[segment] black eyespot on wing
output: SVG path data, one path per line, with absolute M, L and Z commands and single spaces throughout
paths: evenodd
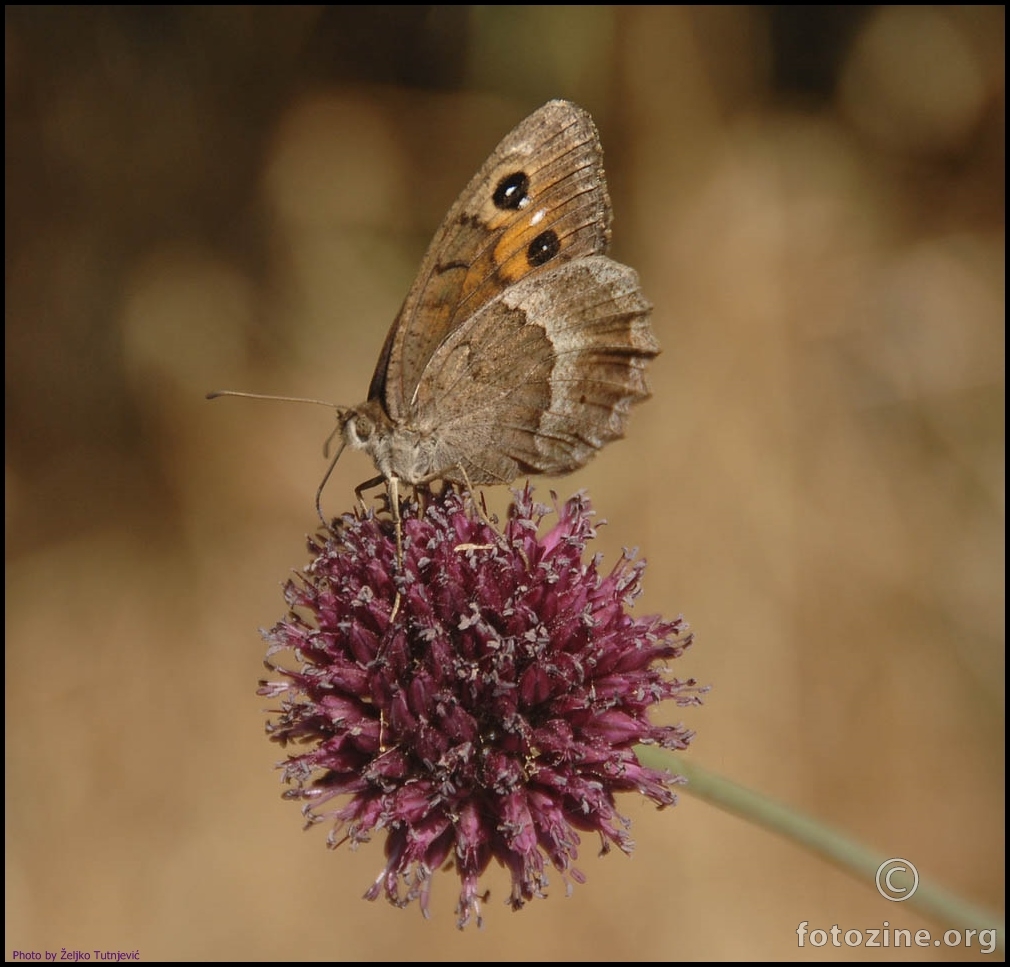
M 543 265 L 558 254 L 560 250 L 560 241 L 555 231 L 549 229 L 534 238 L 527 248 L 527 259 L 530 265 L 534 267 Z
M 502 178 L 499 182 L 493 194 L 493 201 L 496 207 L 501 210 L 518 210 L 528 198 L 529 182 L 528 176 L 523 171 L 516 171 Z

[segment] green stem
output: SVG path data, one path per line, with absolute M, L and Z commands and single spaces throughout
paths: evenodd
M 748 789 L 686 761 L 685 757 L 647 746 L 637 746 L 636 752 L 643 765 L 669 770 L 689 780 L 681 789 L 689 794 L 798 843 L 840 867 L 864 883 L 875 884 L 877 872 L 890 857 L 875 853 L 839 832 Z M 946 927 L 964 929 L 997 929 L 998 949 L 1003 950 L 1004 923 L 1001 917 L 920 879 L 914 893 L 904 902 Z M 892 885 L 908 889 L 912 886 L 911 880 L 895 874 L 889 879 Z

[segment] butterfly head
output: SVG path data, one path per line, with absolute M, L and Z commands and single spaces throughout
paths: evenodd
M 354 449 L 362 449 L 369 450 L 378 430 L 381 417 L 381 408 L 375 400 L 370 401 L 355 407 L 339 408 L 337 413 L 340 433 L 346 445 Z

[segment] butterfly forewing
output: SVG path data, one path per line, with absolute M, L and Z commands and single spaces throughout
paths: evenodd
M 602 153 L 594 124 L 587 112 L 568 102 L 551 101 L 526 119 L 503 140 L 450 210 L 427 251 L 419 273 L 390 332 L 371 385 L 370 398 L 379 397 L 393 422 L 409 419 L 428 364 L 446 337 L 514 284 L 531 275 L 547 272 L 561 262 L 605 251 L 609 240 L 610 208 L 602 166 Z

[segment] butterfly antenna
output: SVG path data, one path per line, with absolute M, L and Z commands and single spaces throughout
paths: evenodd
M 234 397 L 266 401 L 305 403 L 321 405 L 337 411 L 338 420 L 337 425 L 325 441 L 323 451 L 324 457 L 328 458 L 334 438 L 341 433 L 349 412 L 348 408 L 328 401 L 312 398 L 273 395 L 227 390 L 218 390 L 206 393 L 206 399 L 211 400 L 223 397 Z M 327 522 L 321 508 L 321 495 L 346 444 L 342 442 L 330 462 L 325 474 L 316 491 L 315 504 L 317 514 L 325 527 Z
M 288 402 L 307 403 L 325 406 L 333 409 L 342 410 L 342 407 L 327 401 L 311 398 L 280 396 L 228 390 L 218 390 L 207 393 L 205 399 L 212 400 L 223 397 L 235 397 L 258 400 Z

